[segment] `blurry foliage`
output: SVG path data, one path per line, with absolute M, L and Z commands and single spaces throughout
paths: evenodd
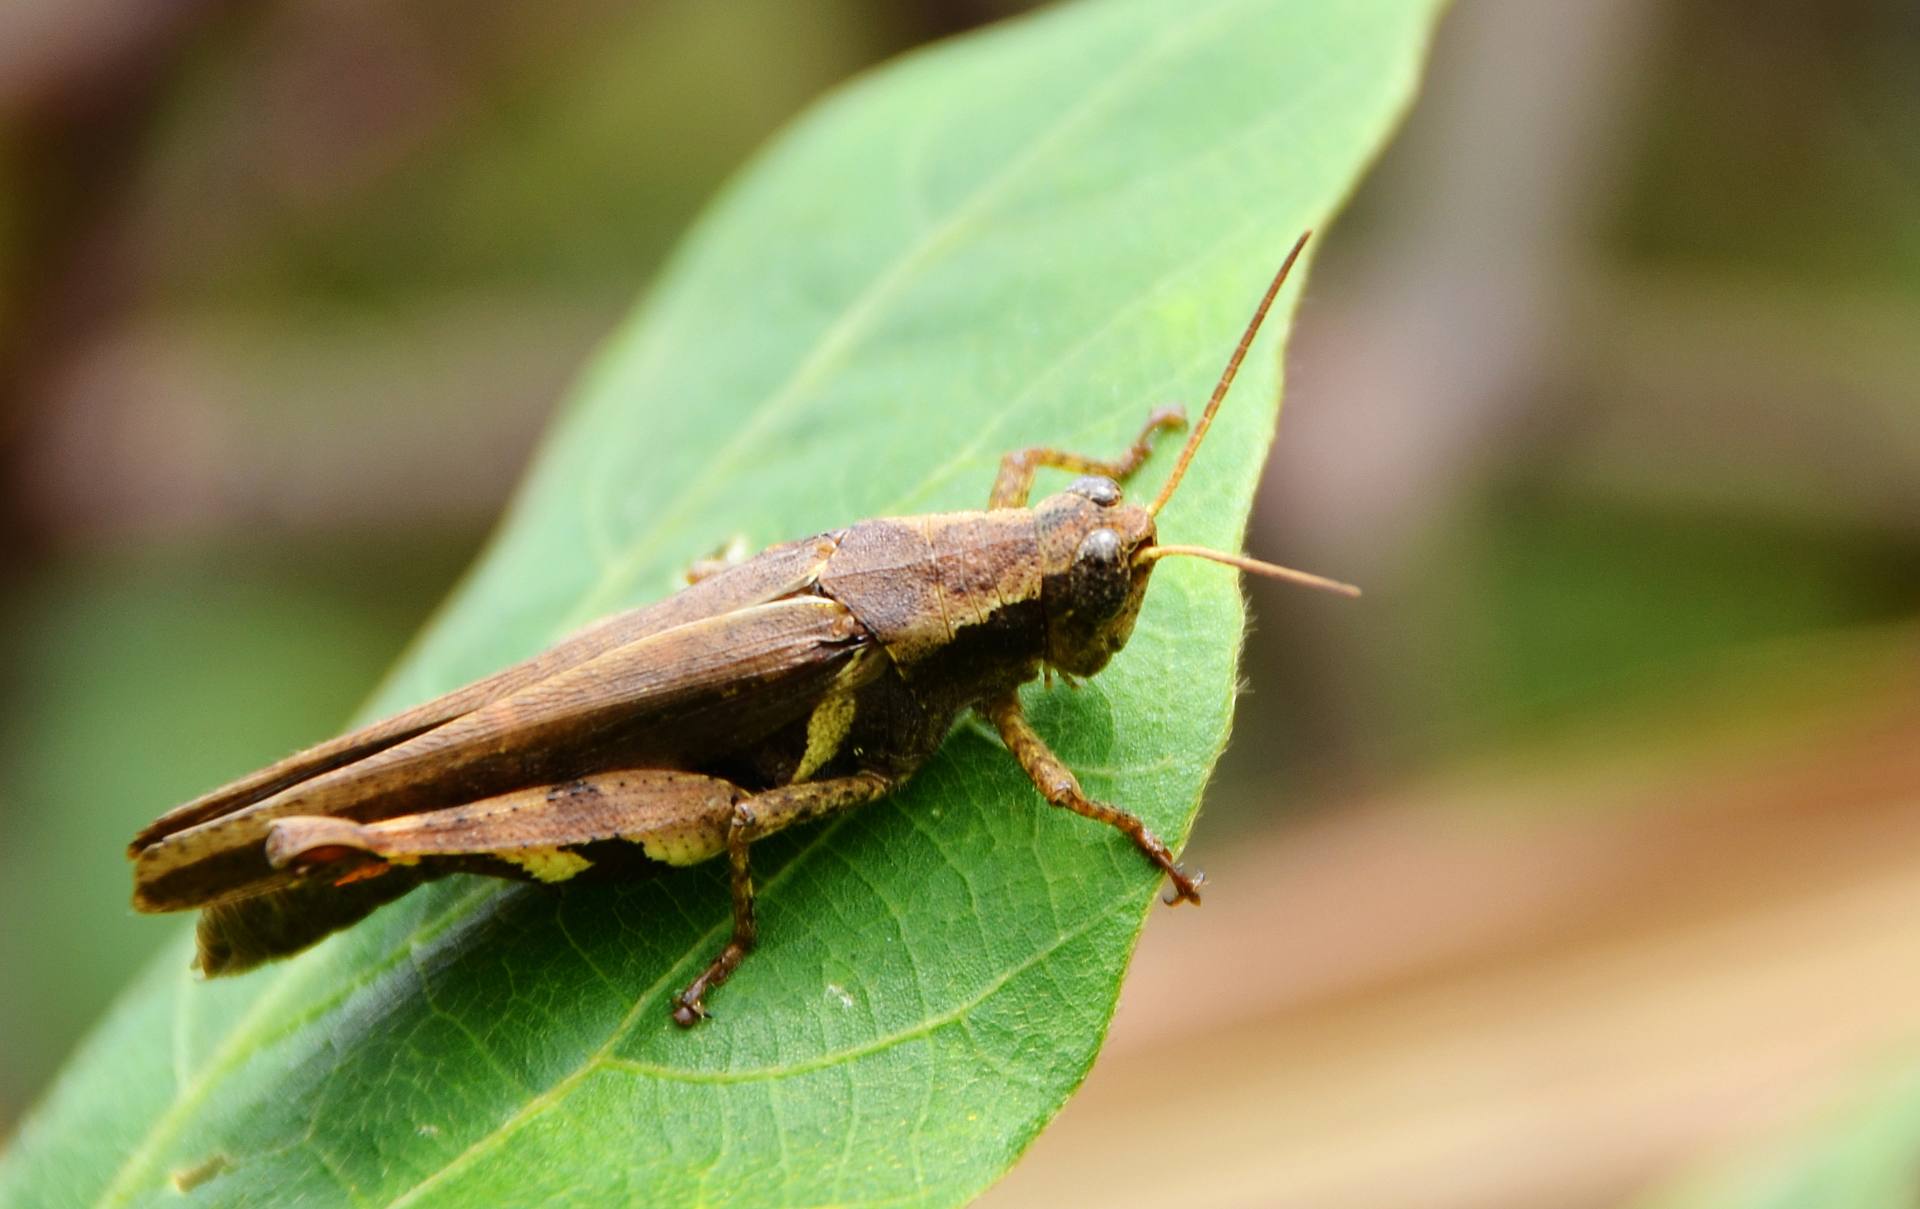
M 0 969 L 48 973 L 0 982 L 0 1093 L 17 1106 L 74 1038 L 160 940 L 130 916 L 124 867 L 96 857 L 152 806 L 188 796 L 256 766 L 264 754 L 289 751 L 329 732 L 361 698 L 458 564 L 459 553 L 439 544 L 418 548 L 269 551 L 249 543 L 215 544 L 168 544 L 141 551 L 69 557 L 46 566 L 0 615 L 0 655 L 8 674 L 8 707 L 0 725 L 0 914 L 22 925 L 0 930 Z M 327 567 L 349 557 L 363 575 L 341 581 Z
M 1863 1081 L 1863 1086 L 1818 1120 L 1788 1131 L 1775 1131 L 1765 1139 L 1662 1185 L 1652 1195 L 1634 1200 L 1635 1209 L 1900 1209 L 1920 1203 L 1920 1175 L 1913 1158 L 1920 1150 L 1920 1068 L 1907 1057 Z
M 1633 501 L 1570 495 L 1546 484 L 1515 485 L 1488 493 L 1460 530 L 1460 544 L 1436 547 L 1434 576 L 1457 574 L 1473 585 L 1473 615 L 1461 619 L 1462 654 L 1473 670 L 1443 678 L 1437 687 L 1471 685 L 1474 693 L 1454 710 L 1436 709 L 1430 696 L 1419 716 L 1445 728 L 1425 734 L 1433 756 L 1525 741 L 1537 731 L 1559 731 L 1599 714 L 1655 709 L 1681 695 L 1733 653 L 1820 630 L 1872 625 L 1920 612 L 1920 545 L 1890 533 L 1676 512 Z
M 1746 273 L 1818 287 L 1852 282 L 1912 293 L 1920 279 L 1920 225 L 1912 220 L 1920 188 L 1920 24 L 1906 0 L 1850 0 L 1846 3 L 1807 4 L 1792 0 L 1692 0 L 1671 6 L 1670 27 L 1645 105 L 1647 142 L 1622 211 L 1622 232 L 1638 254 L 1672 263 L 1711 262 Z
M 526 290 L 594 285 L 622 297 L 647 271 L 713 185 L 764 135 L 823 87 L 910 41 L 916 30 L 874 5 L 840 0 L 799 8 L 773 0 L 719 6 L 677 1 L 637 5 L 582 0 L 567 7 L 296 4 L 250 10 L 208 48 L 170 101 L 149 152 L 147 225 L 156 287 L 164 296 L 278 299 L 289 292 L 366 299 L 503 283 Z
M 1366 597 L 1368 645 L 1344 652 L 1338 675 L 1372 676 L 1385 689 L 1368 706 L 1373 727 L 1346 752 L 1324 746 L 1326 688 L 1311 681 L 1321 662 L 1287 646 L 1296 614 L 1323 626 L 1340 619 L 1339 603 L 1305 602 L 1257 585 L 1255 646 L 1276 646 L 1277 668 L 1251 678 L 1225 769 L 1236 792 L 1213 794 L 1196 842 L 1212 852 L 1322 799 L 1289 782 L 1314 776 L 1384 780 L 1457 765 L 1480 766 L 1506 752 L 1532 759 L 1567 757 L 1569 747 L 1613 750 L 1615 761 L 1645 760 L 1652 729 L 1664 756 L 1745 730 L 1762 735 L 1800 711 L 1817 682 L 1822 703 L 1863 686 L 1849 677 L 1872 673 L 1848 655 L 1852 634 L 1920 615 L 1920 537 L 1885 526 L 1677 509 L 1627 493 L 1598 493 L 1527 477 L 1492 481 L 1424 548 L 1405 582 Z M 1746 679 L 1753 664 L 1786 661 L 1799 670 L 1761 677 L 1763 692 L 1738 695 L 1741 711 L 1709 720 L 1691 713 L 1705 686 Z M 1837 686 L 1817 672 L 1821 663 L 1845 669 Z

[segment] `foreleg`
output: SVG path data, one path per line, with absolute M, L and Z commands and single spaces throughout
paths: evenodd
M 979 711 L 996 727 L 1006 746 L 1048 802 L 1114 828 L 1128 836 L 1142 853 L 1168 876 L 1173 891 L 1166 901 L 1173 905 L 1185 900 L 1198 904 L 1203 874 L 1188 875 L 1175 861 L 1170 849 L 1135 815 L 1086 797 L 1073 773 L 1049 748 L 1027 720 L 1017 694 L 1010 692 L 981 706 Z

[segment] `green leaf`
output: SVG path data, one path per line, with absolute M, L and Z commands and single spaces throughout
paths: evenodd
M 687 1033 L 669 1024 L 666 1000 L 722 942 L 728 923 L 723 877 L 711 865 L 640 885 L 546 890 L 456 878 L 415 894 L 304 956 L 238 980 L 195 984 L 183 936 L 126 996 L 23 1130 L 0 1182 L 4 1204 L 174 1204 L 180 1176 L 193 1203 L 959 1203 L 997 1177 L 1077 1086 L 1103 1037 L 1125 963 L 1159 880 L 1119 835 L 1044 807 L 995 741 L 964 725 L 910 787 L 884 804 L 756 847 L 764 946 L 713 999 L 718 1019 Z M 590 618 L 670 591 L 678 570 L 738 534 L 762 544 L 881 514 L 981 506 L 1001 451 L 1030 443 L 1117 452 L 1156 402 L 1202 400 L 1268 275 L 1299 230 L 1329 218 L 1410 99 L 1435 6 L 1432 1 L 1085 0 L 910 56 L 820 103 L 728 189 L 697 226 L 641 311 L 590 367 L 487 556 L 368 710 L 379 715 L 524 657 Z M 1230 720 L 1242 604 L 1231 573 L 1175 562 L 1159 570 L 1132 646 L 1080 693 L 1030 691 L 1034 720 L 1097 795 L 1127 805 L 1171 838 L 1184 836 Z M 1275 420 L 1285 315 L 1276 316 L 1161 529 L 1171 539 L 1235 548 Z M 1142 478 L 1156 484 L 1172 460 L 1163 451 Z

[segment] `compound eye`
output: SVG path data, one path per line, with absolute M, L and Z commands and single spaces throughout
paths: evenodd
M 1102 507 L 1112 506 L 1121 500 L 1121 489 L 1115 481 L 1103 476 L 1083 476 L 1070 483 L 1066 489 L 1070 493 L 1078 495 Z
M 1119 537 L 1113 530 L 1102 528 L 1093 531 L 1084 538 L 1076 553 L 1076 564 L 1095 570 L 1107 570 L 1117 566 L 1121 557 L 1121 545 Z

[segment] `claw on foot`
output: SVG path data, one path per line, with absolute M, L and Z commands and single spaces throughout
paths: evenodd
M 689 1029 L 710 1016 L 700 998 L 683 993 L 676 998 L 672 1018 L 675 1024 L 684 1029 Z
M 1190 876 L 1179 866 L 1175 866 L 1168 871 L 1170 885 L 1161 900 L 1169 906 L 1175 906 L 1184 901 L 1199 905 L 1201 900 L 1198 888 L 1206 882 L 1205 872 L 1197 872 Z
M 1160 428 L 1179 429 L 1186 427 L 1187 419 L 1184 407 L 1179 404 L 1170 404 L 1155 408 L 1150 414 L 1146 426 L 1149 432 Z

